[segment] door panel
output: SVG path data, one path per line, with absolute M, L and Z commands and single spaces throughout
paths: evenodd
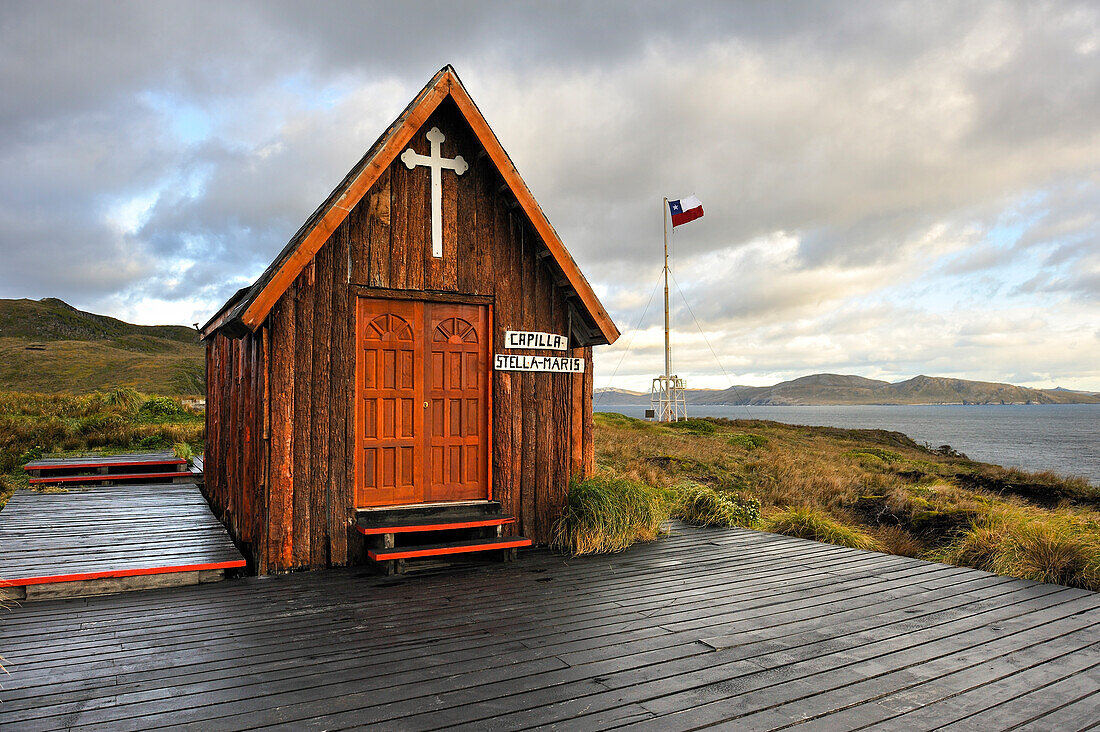
M 427 344 L 428 390 L 425 397 L 429 403 L 431 416 L 428 437 L 428 451 L 431 468 L 424 500 L 472 500 L 488 498 L 488 441 L 487 437 L 488 401 L 486 371 L 489 361 L 489 320 L 487 307 L 445 303 L 428 303 L 425 333 Z
M 489 401 L 487 372 L 490 355 L 490 319 L 488 306 L 359 298 L 357 308 L 357 407 L 356 506 L 363 507 L 450 500 L 480 500 L 489 498 Z
M 422 460 L 423 426 L 423 388 L 421 375 L 423 370 L 423 305 L 415 302 L 370 300 L 360 298 L 358 304 L 357 415 L 358 419 L 356 504 L 360 507 L 419 502 L 423 500 Z

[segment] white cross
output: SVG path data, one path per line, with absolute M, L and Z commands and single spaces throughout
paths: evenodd
M 432 228 L 432 252 L 434 257 L 443 257 L 442 228 L 442 169 L 451 169 L 458 175 L 462 175 L 469 167 L 461 156 L 457 156 L 453 159 L 446 159 L 441 157 L 441 144 L 445 139 L 444 135 L 437 127 L 433 127 L 426 135 L 431 144 L 431 152 L 429 156 L 420 155 L 411 148 L 407 149 L 401 154 L 400 158 L 410 170 L 419 165 L 429 167 L 431 172 Z

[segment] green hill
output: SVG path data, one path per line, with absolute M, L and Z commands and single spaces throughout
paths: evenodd
M 199 395 L 205 392 L 205 352 L 193 328 L 173 325 L 155 326 L 134 325 L 114 318 L 81 311 L 58 299 L 47 298 L 39 301 L 24 299 L 0 299 L 0 390 L 51 393 L 83 393 L 129 386 L 148 393 L 179 395 Z

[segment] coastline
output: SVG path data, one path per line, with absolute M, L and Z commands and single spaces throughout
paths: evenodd
M 877 429 L 900 432 L 918 442 L 935 446 L 948 445 L 976 460 L 1033 471 L 1053 471 L 1063 475 L 1085 477 L 1092 485 L 1100 486 L 1100 404 L 1026 404 L 820 405 L 689 405 L 688 417 L 714 417 L 742 420 L 762 420 L 806 426 L 825 426 L 852 429 Z M 613 405 L 596 403 L 594 409 L 599 412 L 619 412 L 641 418 L 647 405 Z

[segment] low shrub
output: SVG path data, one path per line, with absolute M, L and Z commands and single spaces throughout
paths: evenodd
M 140 439 L 137 444 L 137 448 L 148 450 L 167 448 L 170 444 L 169 440 L 164 435 L 158 434 L 152 434 Z
M 942 456 L 959 458 L 964 459 L 968 459 L 965 454 L 952 448 L 950 445 L 945 444 L 937 447 L 933 447 L 930 445 L 925 445 L 925 448 L 931 453 Z
M 716 430 L 716 425 L 709 419 L 689 419 L 668 423 L 667 426 L 678 430 L 686 431 L 691 434 L 701 435 L 708 434 L 713 434 Z
M 187 414 L 181 403 L 177 400 L 169 397 L 153 397 L 141 404 L 139 411 L 143 417 L 155 419 L 174 418 L 182 417 Z
M 683 520 L 694 525 L 709 526 L 736 526 L 753 527 L 760 521 L 760 502 L 754 498 L 744 498 L 736 493 L 723 492 L 695 483 L 689 483 L 677 487 L 674 492 L 678 506 L 675 513 Z
M 761 435 L 739 433 L 731 436 L 729 440 L 730 444 L 749 450 L 753 450 L 763 446 L 769 442 L 767 438 Z
M 22 466 L 30 462 L 43 458 L 44 452 L 41 447 L 32 447 L 19 456 L 17 466 Z
M 881 548 L 875 538 L 861 530 L 841 523 L 822 512 L 811 508 L 799 507 L 791 507 L 767 518 L 764 525 L 765 530 L 794 537 L 808 539 L 856 549 L 877 550 Z
M 658 536 L 662 524 L 670 517 L 671 505 L 666 493 L 642 483 L 601 473 L 571 484 L 563 514 L 551 529 L 551 544 L 560 551 L 575 555 L 621 551 L 638 541 L 651 541 Z

